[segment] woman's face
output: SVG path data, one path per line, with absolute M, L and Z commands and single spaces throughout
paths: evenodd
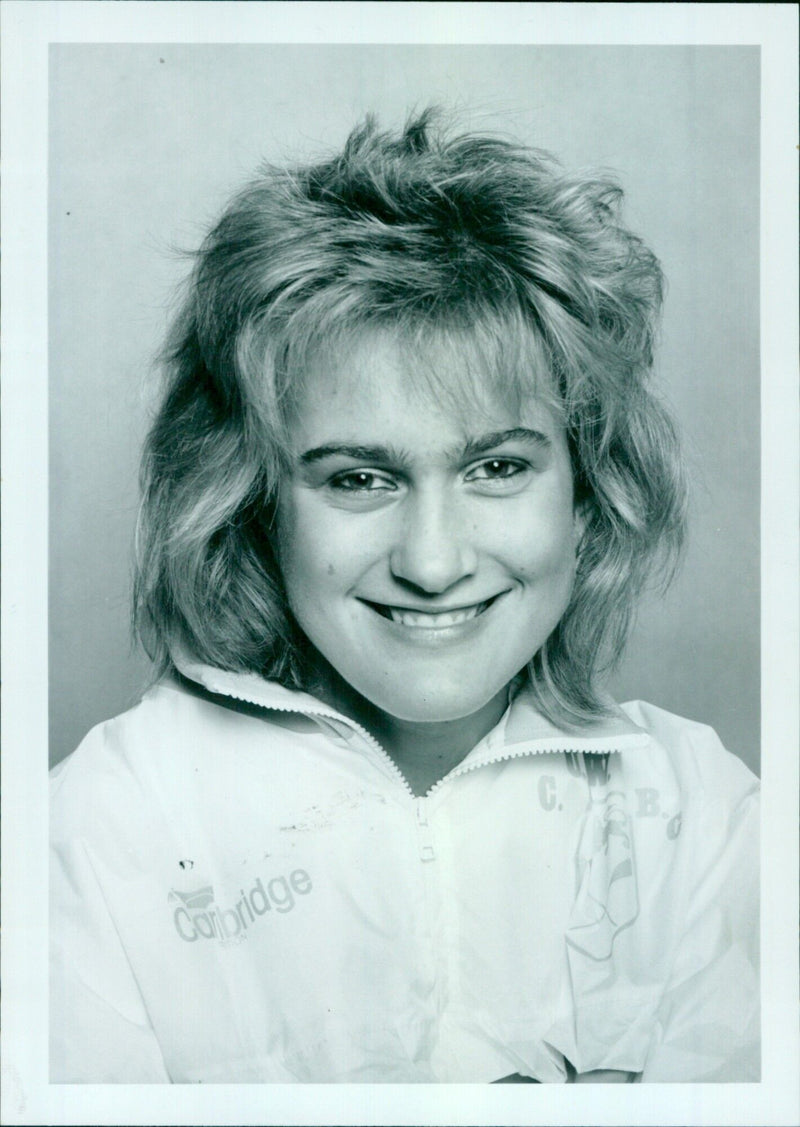
M 321 655 L 355 691 L 389 717 L 405 721 L 439 722 L 470 717 L 499 699 L 511 680 L 542 645 L 563 614 L 571 593 L 580 527 L 574 509 L 572 475 L 566 437 L 547 407 L 535 401 L 514 414 L 501 401 L 455 412 L 412 384 L 399 340 L 377 333 L 363 337 L 347 355 L 317 356 L 310 368 L 292 433 L 292 465 L 281 492 L 278 513 L 278 552 L 289 603 L 298 623 Z

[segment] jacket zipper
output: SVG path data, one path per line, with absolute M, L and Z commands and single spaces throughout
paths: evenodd
M 436 855 L 431 830 L 429 825 L 427 813 L 426 796 L 416 797 L 416 810 L 415 808 L 418 848 L 420 861 L 426 863 L 436 860 Z
M 291 707 L 287 705 L 265 705 L 248 697 L 226 691 L 224 695 L 248 704 L 255 704 L 273 711 L 278 711 L 288 713 L 298 713 L 305 716 L 318 718 L 345 724 L 358 732 L 371 747 L 388 765 L 392 773 L 400 782 L 405 790 L 412 799 L 417 798 L 405 777 L 389 754 L 376 739 L 362 726 L 348 717 L 342 716 L 332 711 L 306 708 L 300 709 Z
M 415 803 L 415 816 L 422 860 L 432 860 L 435 856 L 425 805 L 426 801 L 447 781 L 482 767 L 529 755 L 578 753 L 583 754 L 618 754 L 619 748 L 563 747 L 538 748 L 524 742 L 503 749 L 489 759 L 482 759 L 477 763 L 462 764 L 454 768 L 429 788 L 424 796 L 415 795 L 408 781 L 387 750 L 359 723 L 332 710 L 305 708 L 298 709 L 287 705 L 266 705 L 249 697 L 226 690 L 224 694 L 232 699 L 286 713 L 298 712 L 302 715 L 343 723 L 358 733 L 388 766 L 391 773 L 400 783 L 404 791 Z
M 619 748 L 606 748 L 602 749 L 587 747 L 582 748 L 568 747 L 557 747 L 539 748 L 528 746 L 510 746 L 489 759 L 483 759 L 479 762 L 459 765 L 432 786 L 425 797 L 429 797 L 448 780 L 465 774 L 474 770 L 508 760 L 533 755 L 551 754 L 555 755 L 566 754 L 588 754 L 592 755 L 619 754 Z

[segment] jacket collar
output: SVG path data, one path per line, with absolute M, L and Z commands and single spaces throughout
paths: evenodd
M 456 770 L 460 772 L 511 754 L 567 751 L 601 753 L 642 748 L 650 742 L 649 735 L 632 721 L 610 697 L 606 701 L 610 713 L 593 721 L 588 726 L 572 729 L 560 728 L 542 716 L 535 706 L 530 690 L 524 687 L 514 696 L 499 723 L 465 758 Z M 252 673 L 234 672 L 203 664 L 179 654 L 172 657 L 179 674 L 214 694 L 279 712 L 299 714 L 331 722 L 346 736 L 363 730 L 354 721 L 308 693 L 289 689 Z

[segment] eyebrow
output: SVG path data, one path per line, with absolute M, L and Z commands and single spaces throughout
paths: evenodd
M 342 456 L 358 461 L 381 463 L 396 463 L 404 460 L 403 454 L 394 448 L 382 445 L 365 445 L 334 442 L 309 449 L 302 454 L 299 459 L 300 463 L 305 465 L 314 463 L 329 457 Z
M 309 449 L 299 456 L 300 464 L 308 465 L 330 457 L 338 456 L 350 458 L 355 461 L 372 462 L 380 464 L 398 464 L 407 460 L 407 455 L 393 447 L 382 445 L 368 445 L 333 442 Z M 509 441 L 524 441 L 544 447 L 551 447 L 551 440 L 544 432 L 524 427 L 515 427 L 488 433 L 479 437 L 468 439 L 464 446 L 457 451 L 457 457 L 466 460 L 476 457 Z
M 543 447 L 550 447 L 552 443 L 548 435 L 541 431 L 523 427 L 516 427 L 507 429 L 491 432 L 477 438 L 468 440 L 463 449 L 462 456 L 466 459 L 478 456 L 509 441 L 521 441 L 531 443 Z

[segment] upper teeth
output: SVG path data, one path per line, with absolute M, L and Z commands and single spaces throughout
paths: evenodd
M 434 629 L 457 625 L 474 618 L 488 605 L 484 602 L 470 607 L 447 612 L 435 613 L 410 611 L 392 607 L 388 608 L 393 622 L 410 627 L 417 627 L 425 629 Z

